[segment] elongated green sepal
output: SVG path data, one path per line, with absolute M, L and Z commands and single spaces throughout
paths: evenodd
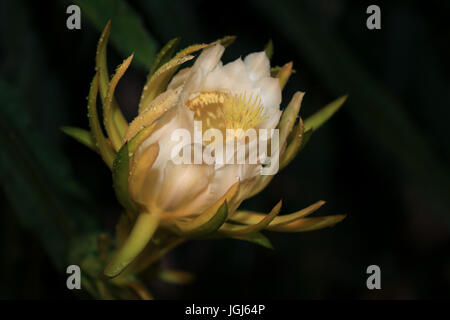
M 288 138 L 288 143 L 286 148 L 284 152 L 280 156 L 280 170 L 289 164 L 295 157 L 299 152 L 302 145 L 303 135 L 303 129 L 304 127 L 302 119 L 300 117 L 299 124 L 295 125 L 291 133 Z
M 225 200 L 223 203 L 216 211 L 212 210 L 208 210 L 203 214 L 189 222 L 176 222 L 177 232 L 180 236 L 187 237 L 200 237 L 214 232 L 220 228 L 225 221 L 227 217 L 228 213 L 228 208 L 227 203 Z
M 293 213 L 285 215 L 277 216 L 269 222 L 267 229 L 270 229 L 271 226 L 276 226 L 290 223 L 311 214 L 317 210 L 325 204 L 325 201 L 319 201 L 303 209 Z M 260 223 L 267 215 L 250 211 L 238 211 L 229 219 L 232 221 L 238 222 L 242 224 L 247 224 L 251 225 Z
M 226 47 L 232 43 L 233 43 L 236 38 L 235 36 L 227 36 L 209 44 L 200 44 L 192 45 L 180 51 L 170 60 L 166 63 L 160 66 L 155 72 L 147 81 L 143 89 L 139 106 L 139 113 L 146 109 L 150 102 L 165 90 L 172 77 L 181 65 L 194 58 L 191 54 L 210 46 L 215 43 L 219 43 Z M 173 43 L 168 43 L 172 46 L 173 46 Z M 173 41 L 176 42 L 175 38 Z
M 115 152 L 112 147 L 108 144 L 106 139 L 103 134 L 98 117 L 97 108 L 97 98 L 99 83 L 99 77 L 98 72 L 95 75 L 90 88 L 88 99 L 88 112 L 89 122 L 93 139 L 98 149 L 100 154 L 105 162 L 109 168 L 112 168 L 115 156 Z
M 113 168 L 113 184 L 115 191 L 117 197 L 122 206 L 133 213 L 137 213 L 137 208 L 129 193 L 129 179 L 131 170 L 131 166 L 130 162 L 136 151 L 140 145 L 153 131 L 156 126 L 150 126 L 143 129 L 130 140 L 121 147 L 115 158 Z
M 311 129 L 307 131 L 304 131 L 300 146 L 297 152 L 297 154 L 303 150 L 306 145 L 309 141 L 312 135 L 313 131 L 313 129 Z
M 250 242 L 264 247 L 269 249 L 273 249 L 273 246 L 270 241 L 266 236 L 259 232 L 255 232 L 255 233 L 246 234 L 242 235 L 234 235 L 230 236 L 231 238 Z
M 293 64 L 294 63 L 290 62 L 288 63 L 287 63 L 281 67 L 276 76 L 278 78 L 279 78 L 280 85 L 280 89 L 283 90 L 292 73 L 293 73 Z
M 97 46 L 96 59 L 96 69 L 99 73 L 99 82 L 100 94 L 103 105 L 106 100 L 108 92 L 109 82 L 109 76 L 107 64 L 107 46 L 110 34 L 111 26 L 111 21 L 108 22 L 103 31 Z M 115 99 L 113 99 L 111 105 L 112 103 L 112 111 L 111 111 L 114 123 L 116 128 L 120 134 L 120 137 L 124 135 L 128 126 L 127 122 Z
M 84 129 L 83 129 L 76 127 L 66 126 L 64 126 L 60 128 L 64 133 L 96 152 L 98 152 L 97 148 L 90 132 Z
M 299 219 L 290 223 L 274 226 L 270 226 L 266 229 L 270 231 L 283 232 L 302 232 L 311 231 L 333 226 L 337 223 L 343 220 L 347 215 L 333 215 L 331 216 L 317 217 L 309 218 L 305 218 Z
M 142 189 L 149 170 L 152 168 L 153 164 L 157 157 L 159 153 L 159 143 L 154 143 L 144 149 L 137 159 L 133 157 L 133 162 L 131 166 L 131 174 L 129 178 L 128 187 L 128 191 L 130 196 L 136 203 L 141 205 L 147 207 L 149 204 L 145 198 L 146 197 L 142 198 L 143 194 Z M 130 145 L 128 152 L 132 149 Z
M 264 50 L 269 60 L 272 58 L 274 51 L 274 47 L 272 39 L 269 39 L 268 43 L 266 45 Z
M 212 44 L 215 43 L 219 43 L 226 48 L 227 47 L 233 43 L 235 41 L 237 37 L 235 36 L 226 36 L 213 42 Z
M 205 48 L 206 48 L 212 44 L 193 44 L 195 45 L 191 45 L 183 49 L 178 52 L 177 53 L 173 59 L 176 59 L 184 57 L 188 55 L 190 55 Z
M 240 187 L 240 182 L 238 181 L 228 189 L 226 193 L 213 205 L 202 213 L 202 214 L 188 222 L 175 222 L 175 232 L 183 236 L 197 237 L 204 236 L 218 230 L 225 221 L 228 214 L 228 202 L 232 200 L 238 192 Z
M 149 76 L 153 75 L 161 66 L 169 61 L 172 57 L 179 43 L 181 38 L 177 37 L 168 42 L 160 51 L 156 57 L 149 74 Z
M 132 230 L 122 247 L 120 247 L 104 271 L 105 276 L 110 277 L 114 277 L 120 274 L 142 251 L 151 239 L 159 224 L 159 217 L 148 213 L 141 213 L 137 218 Z
M 284 110 L 280 120 L 279 127 L 280 132 L 279 137 L 280 141 L 281 155 L 286 147 L 287 139 L 292 130 L 297 118 L 301 105 L 302 100 L 305 92 L 296 92 L 288 105 L 285 110 Z
M 103 110 L 104 120 L 104 124 L 107 132 L 109 136 L 115 150 L 118 151 L 122 145 L 122 136 L 120 132 L 114 122 L 113 113 L 113 106 L 114 92 L 117 85 L 120 79 L 124 74 L 130 65 L 133 58 L 133 54 L 131 56 L 124 60 L 124 62 L 117 68 L 115 73 L 110 82 L 108 87 L 107 96 L 105 101 Z
M 124 144 L 121 148 L 117 154 L 114 162 L 112 172 L 113 182 L 113 186 L 118 200 L 121 205 L 126 209 L 133 213 L 137 213 L 137 209 L 129 194 L 128 189 L 128 181 L 130 173 L 130 169 L 129 148 L 128 144 Z
M 111 21 L 108 22 L 103 31 L 100 38 L 97 46 L 96 59 L 96 69 L 99 73 L 99 80 L 100 94 L 103 103 L 106 99 L 109 82 L 109 77 L 107 63 L 107 45 L 110 34 L 111 26 Z
M 162 66 L 153 74 L 145 85 L 141 96 L 141 100 L 139 106 L 139 113 L 141 113 L 151 102 L 154 99 L 161 93 L 166 90 L 167 85 L 174 74 L 178 69 L 179 66 L 190 60 L 195 57 L 191 55 L 185 55 L 181 57 L 177 57 L 177 56 Z
M 348 95 L 344 95 L 330 103 L 306 119 L 304 125 L 304 130 L 306 131 L 311 130 L 315 131 L 321 126 L 330 118 L 335 114 L 344 103 L 348 97 Z
M 281 209 L 282 201 L 280 200 L 277 204 L 271 211 L 271 212 L 263 217 L 258 223 L 246 225 L 235 225 L 227 224 L 222 226 L 219 230 L 222 233 L 226 235 L 242 235 L 254 233 L 262 230 L 268 226 L 273 219 L 277 216 Z

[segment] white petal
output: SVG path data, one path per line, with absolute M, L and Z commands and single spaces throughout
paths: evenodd
M 281 110 L 267 108 L 264 112 L 264 115 L 267 119 L 263 121 L 256 126 L 259 129 L 263 129 L 261 128 L 267 129 L 271 129 L 276 128 L 279 122 L 282 112 Z M 267 133 L 270 134 L 270 133 L 271 132 Z
M 268 58 L 264 51 L 258 52 L 247 55 L 244 61 L 252 81 L 256 81 L 262 78 L 269 77 L 270 75 L 270 63 Z
M 227 64 L 223 66 L 217 65 L 208 75 L 207 73 L 206 79 L 201 89 L 202 90 L 226 90 L 231 91 L 236 93 L 251 89 L 252 87 L 252 83 L 249 77 L 247 70 L 243 61 L 239 58 L 234 61 Z
M 171 153 L 174 147 L 178 145 L 180 141 L 172 139 L 173 132 L 178 129 L 184 129 L 190 132 L 192 137 L 193 123 L 193 116 L 192 112 L 184 107 L 178 107 L 165 113 L 162 118 L 158 120 L 158 124 L 160 127 L 145 140 L 140 146 L 138 150 L 138 154 L 151 145 L 155 143 L 159 143 L 159 153 L 153 165 L 154 168 L 160 169 L 164 168 L 166 162 L 171 159 Z
M 214 175 L 214 170 L 213 165 L 201 164 L 175 164 L 171 161 L 169 161 L 164 170 L 163 182 L 159 191 L 158 200 L 158 204 L 162 210 L 166 211 L 175 210 L 192 200 L 207 188 Z
M 183 85 L 186 80 L 190 75 L 191 68 L 183 68 L 173 77 L 169 84 L 167 89 L 175 89 L 182 85 Z
M 279 109 L 280 104 L 282 96 L 281 95 L 281 90 L 279 82 L 279 79 L 270 77 L 266 77 L 259 80 L 254 84 L 255 88 L 259 88 L 259 95 L 262 101 L 265 110 L 270 109 Z
M 217 44 L 212 47 L 203 50 L 203 51 L 197 59 L 192 68 L 193 72 L 197 71 L 198 69 L 202 69 L 205 73 L 209 72 L 215 68 L 218 63 L 219 63 L 225 49 L 222 45 L 218 44 Z

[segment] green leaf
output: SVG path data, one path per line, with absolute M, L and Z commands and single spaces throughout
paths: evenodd
M 73 232 L 73 225 L 68 218 L 67 213 L 60 200 L 62 193 L 57 194 L 65 187 L 51 179 L 52 171 L 43 163 L 44 159 L 36 152 L 46 152 L 52 155 L 58 155 L 53 145 L 47 145 L 45 140 L 39 142 L 38 136 L 40 132 L 32 132 L 29 125 L 31 120 L 25 109 L 18 90 L 8 85 L 0 79 L 0 102 L 2 106 L 0 110 L 0 145 L 3 149 L 0 153 L 0 176 L 1 188 L 7 202 L 16 215 L 22 226 L 29 231 L 41 241 L 52 261 L 58 270 L 62 270 L 69 239 Z M 60 170 L 65 168 L 58 165 L 54 158 L 52 170 Z M 70 177 L 65 176 L 68 183 Z
M 84 129 L 83 129 L 76 127 L 66 126 L 59 128 L 66 134 L 79 142 L 84 145 L 96 152 L 98 152 L 97 147 L 96 149 L 95 143 L 90 132 Z
M 112 23 L 111 43 L 121 51 L 124 56 L 129 56 L 134 52 L 137 64 L 142 67 L 147 68 L 154 62 L 157 47 L 157 43 L 153 37 L 146 30 L 140 17 L 126 1 L 120 0 L 75 0 L 74 3 L 80 6 L 82 14 L 86 16 L 100 32 L 110 19 Z
M 306 119 L 304 125 L 304 130 L 307 131 L 311 130 L 315 131 L 316 130 L 335 114 L 348 98 L 348 95 L 345 95 L 333 101 Z

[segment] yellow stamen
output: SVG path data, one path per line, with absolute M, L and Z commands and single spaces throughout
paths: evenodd
M 224 116 L 225 123 L 226 129 L 235 129 L 233 130 L 241 129 L 245 131 L 251 128 L 253 128 L 258 124 L 266 119 L 262 116 L 263 108 L 261 100 L 257 95 L 253 100 L 252 95 L 246 100 L 246 93 L 243 94 L 235 95 L 229 95 L 225 101 L 222 108 Z
M 238 95 L 220 91 L 203 92 L 187 101 L 186 105 L 190 110 L 194 111 L 194 116 L 195 120 L 202 121 L 203 129 L 215 128 L 225 132 L 226 128 L 236 130 L 241 129 L 245 131 L 255 126 L 266 119 L 263 115 L 263 107 L 260 97 L 251 95 L 247 100 L 247 94 L 245 93 Z

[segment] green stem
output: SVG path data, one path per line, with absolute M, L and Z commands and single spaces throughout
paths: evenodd
M 108 277 L 114 277 L 121 273 L 137 256 L 145 247 L 152 237 L 158 226 L 159 222 L 159 217 L 148 213 L 143 213 L 138 216 L 135 224 L 130 234 L 125 242 L 105 269 L 104 274 Z

